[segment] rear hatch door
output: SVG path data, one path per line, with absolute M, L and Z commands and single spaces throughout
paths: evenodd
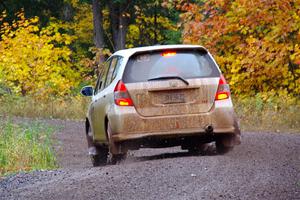
M 138 53 L 132 56 L 126 66 L 123 77 L 123 81 L 126 85 L 129 94 L 132 99 L 137 112 L 141 115 L 147 117 L 168 115 L 196 114 L 209 112 L 214 103 L 215 96 L 218 86 L 220 73 L 216 65 L 206 51 L 190 50 L 180 50 L 168 50 Z

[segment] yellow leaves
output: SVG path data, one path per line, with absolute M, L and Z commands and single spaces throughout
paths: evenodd
M 290 55 L 290 60 L 295 63 L 295 64 L 300 65 L 300 44 L 295 44 L 293 50 L 290 52 L 294 52 Z
M 68 36 L 64 42 L 66 45 L 70 45 L 72 43 L 72 39 L 69 37 Z
M 289 56 L 290 58 L 290 60 L 294 61 L 296 56 L 297 55 L 293 54 Z
M 245 26 L 241 26 L 240 28 L 240 32 L 244 35 L 248 35 L 247 34 L 249 31 L 249 27 Z
M 30 19 L 30 22 L 34 24 L 38 23 L 39 22 L 39 18 L 38 17 L 34 17 Z
M 64 22 L 66 23 L 57 22 L 57 26 L 66 30 L 71 30 L 81 43 L 92 43 L 93 39 L 93 18 L 91 5 L 87 3 L 79 3 L 79 0 L 72 0 L 72 4 L 75 10 L 75 14 L 73 22 Z M 108 12 L 104 14 L 104 16 L 108 16 L 109 14 Z M 67 41 L 68 45 L 69 41 Z
M 38 32 L 39 30 L 40 29 L 36 26 L 34 26 L 33 29 L 34 32 Z
M 9 23 L 5 22 L 3 24 L 4 27 L 8 27 L 9 25 Z
M 7 15 L 6 10 L 5 10 L 1 13 L 0 18 L 0 22 L 4 20 L 5 17 L 6 19 Z
M 25 19 L 23 14 L 19 13 L 18 15 L 20 19 L 12 25 L 8 25 L 1 27 L 2 33 L 2 39 L 0 42 L 0 70 L 1 72 L 0 81 L 17 93 L 26 94 L 33 94 L 41 96 L 50 94 L 63 95 L 70 92 L 70 88 L 76 86 L 78 83 L 79 75 L 73 67 L 70 57 L 72 53 L 70 49 L 63 45 L 70 44 L 74 39 L 68 35 L 59 33 L 57 28 L 51 25 L 41 30 L 37 26 L 39 18 Z

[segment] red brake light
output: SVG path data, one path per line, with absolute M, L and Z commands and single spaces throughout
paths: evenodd
M 133 106 L 133 104 L 132 100 L 129 95 L 127 91 L 127 89 L 124 83 L 120 80 L 117 84 L 114 90 L 114 98 L 116 105 L 123 106 Z
M 219 85 L 227 84 L 227 83 L 223 75 L 220 76 Z
M 177 55 L 176 54 L 176 52 L 174 51 L 166 51 L 161 54 L 163 57 L 169 57 Z
M 229 86 L 226 81 L 223 75 L 221 75 L 220 78 L 218 88 L 216 95 L 215 100 L 221 100 L 228 99 L 230 95 L 230 91 Z

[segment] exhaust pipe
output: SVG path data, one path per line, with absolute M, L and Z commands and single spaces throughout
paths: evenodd
M 205 132 L 208 134 L 212 134 L 214 129 L 213 130 L 213 126 L 211 125 L 207 125 L 205 128 Z

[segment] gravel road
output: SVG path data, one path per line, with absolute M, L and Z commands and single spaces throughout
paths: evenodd
M 275 200 L 280 199 L 285 200 L 300 199 L 300 134 L 262 133 L 247 132 L 243 133 L 242 144 L 238 146 L 231 152 L 225 155 L 216 155 L 213 148 L 205 155 L 193 156 L 178 148 L 156 149 L 145 149 L 131 152 L 127 160 L 117 165 L 93 168 L 87 155 L 83 122 L 53 120 L 45 122 L 62 127 L 56 136 L 59 141 L 55 147 L 61 168 L 53 171 L 39 171 L 28 173 L 22 173 L 0 180 L 0 199 L 104 199 L 156 199 L 177 199 L 181 200 L 200 199 L 266 199 Z

